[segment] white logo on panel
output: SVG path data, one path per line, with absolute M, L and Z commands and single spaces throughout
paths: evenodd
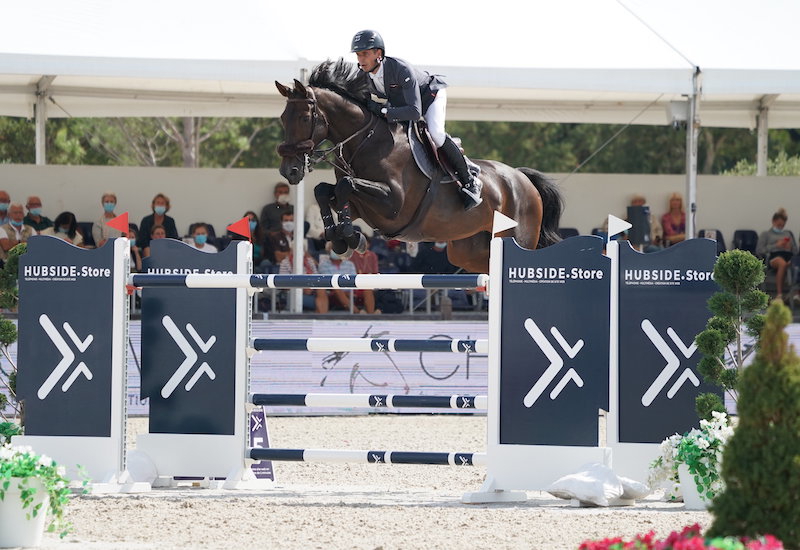
M 198 356 L 187 339 L 169 316 L 165 316 L 161 319 L 163 325 L 185 356 L 184 360 L 162 389 L 161 394 L 163 398 L 168 398 L 187 375 L 198 360 Z M 185 386 L 186 392 L 190 391 L 201 377 L 205 374 L 213 381 L 217 376 L 205 360 L 191 377 Z M 203 340 L 191 324 L 187 323 L 186 330 L 203 353 L 207 353 L 216 341 L 216 336 L 212 335 L 207 341 Z
M 39 323 L 53 343 L 62 355 L 62 359 L 57 365 L 39 389 L 37 395 L 41 401 L 45 399 L 75 360 L 75 355 L 66 341 L 61 335 L 50 319 L 45 313 L 39 317 Z M 93 341 L 93 335 L 89 334 L 83 341 L 79 338 L 69 323 L 65 322 L 63 326 L 64 331 L 79 351 L 83 354 Z M 87 380 L 92 380 L 93 374 L 82 360 L 61 386 L 62 392 L 66 392 L 80 375 L 86 376 Z
M 646 407 L 650 405 L 667 384 L 680 366 L 680 361 L 677 355 L 670 349 L 669 345 L 662 337 L 648 319 L 644 319 L 641 324 L 642 330 L 668 363 L 641 398 L 642 404 Z M 672 399 L 677 392 L 688 379 L 697 388 L 701 383 L 691 369 L 687 367 L 667 392 L 668 399 Z M 690 346 L 685 346 L 682 340 L 670 326 L 667 330 L 667 334 L 686 359 L 691 357 L 697 348 L 696 343 L 692 342 Z
M 551 363 L 524 398 L 523 402 L 526 407 L 530 408 L 535 403 L 561 370 L 564 365 L 564 361 L 556 350 L 533 320 L 529 318 L 523 323 L 527 331 Z M 550 399 L 554 400 L 571 380 L 579 387 L 583 387 L 584 382 L 573 368 L 569 368 L 550 393 Z M 569 345 L 556 327 L 551 327 L 550 332 L 569 358 L 573 359 L 582 348 L 585 343 L 580 338 L 573 347 Z

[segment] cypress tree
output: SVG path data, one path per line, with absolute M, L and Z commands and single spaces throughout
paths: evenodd
M 782 540 L 787 548 L 800 548 L 800 361 L 793 346 L 788 346 L 788 336 L 783 330 L 791 320 L 791 312 L 781 302 L 775 301 L 768 309 L 764 328 L 761 334 L 759 350 L 753 363 L 743 371 L 738 387 L 740 394 L 738 404 L 739 422 L 723 453 L 722 476 L 726 484 L 726 490 L 714 500 L 710 510 L 716 516 L 708 536 L 750 536 L 772 534 Z

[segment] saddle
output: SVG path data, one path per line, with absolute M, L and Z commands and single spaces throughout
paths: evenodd
M 409 123 L 407 133 L 412 155 L 417 165 L 424 175 L 433 181 L 438 172 L 441 177 L 438 181 L 442 183 L 452 183 L 457 181 L 454 171 L 438 153 L 437 149 L 428 131 L 424 120 Z M 478 177 L 482 169 L 465 155 L 466 165 L 474 177 Z M 460 145 L 456 137 L 455 142 Z

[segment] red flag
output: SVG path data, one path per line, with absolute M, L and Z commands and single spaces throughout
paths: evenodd
M 116 229 L 122 232 L 123 236 L 127 237 L 129 229 L 128 212 L 126 212 L 106 222 L 106 225 L 114 229 Z
M 249 240 L 251 239 L 250 224 L 249 225 L 250 220 L 249 217 L 245 217 L 240 220 L 228 226 L 227 230 L 237 234 L 245 237 Z

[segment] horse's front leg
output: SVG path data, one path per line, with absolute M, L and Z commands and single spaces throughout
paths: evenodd
M 356 250 L 360 253 L 365 252 L 367 246 L 365 236 L 353 228 L 349 202 L 357 181 L 347 175 L 339 180 L 336 186 L 335 193 L 336 199 L 335 206 L 337 211 L 338 223 L 336 230 L 337 236 L 346 242 L 348 249 L 344 254 L 347 258 L 352 254 L 352 250 Z
M 336 198 L 335 193 L 336 186 L 323 182 L 314 187 L 314 196 L 320 208 L 320 212 L 324 228 L 324 237 L 326 241 L 332 241 L 334 250 L 337 254 L 341 254 L 347 251 L 348 247 L 347 243 L 337 234 L 337 229 L 331 208 Z

